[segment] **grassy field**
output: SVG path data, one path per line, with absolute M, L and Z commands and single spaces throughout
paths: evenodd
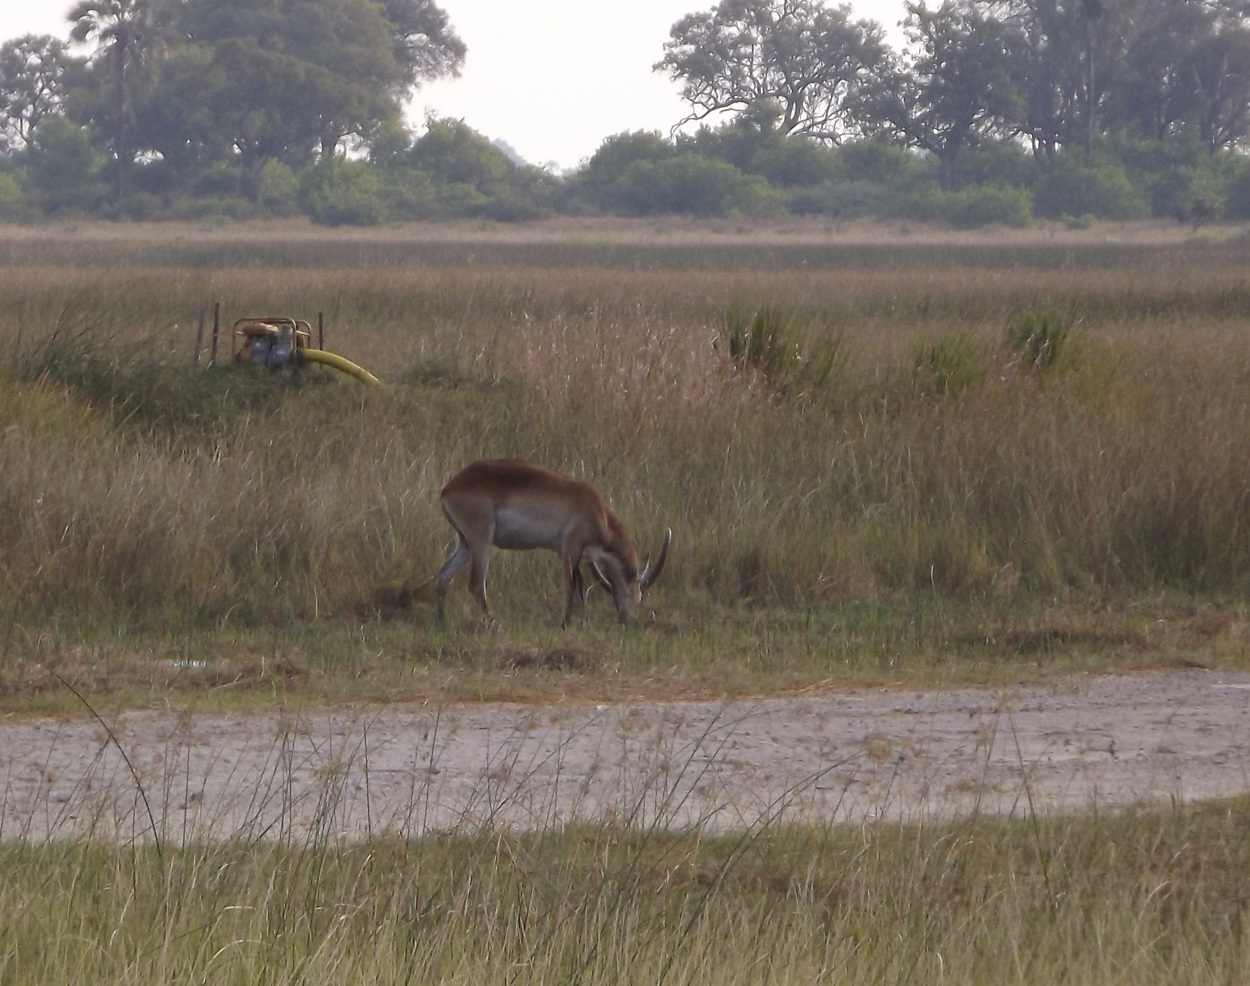
M 345 846 L 323 841 L 224 844 L 172 850 L 94 845 L 0 845 L 0 984 L 273 983 L 798 983 L 1138 984 L 1231 984 L 1244 982 L 1250 970 L 1245 921 L 1250 864 L 1250 807 L 1236 802 L 1113 817 L 1005 822 L 976 818 L 956 825 L 814 830 L 769 826 L 734 836 L 595 828 L 516 835 L 500 832 Z
M 1245 668 L 1250 557 L 1250 265 L 1250 240 L 1226 229 L 1198 239 L 1164 228 L 937 236 L 917 230 L 565 222 L 521 231 L 469 226 L 329 233 L 294 224 L 214 229 L 94 226 L 0 231 L 0 713 L 10 716 L 149 706 L 187 708 L 358 701 L 734 696 L 866 683 L 919 686 L 1185 664 Z M 0 841 L 0 983 L 246 982 L 1235 984 L 1247 980 L 1248 808 L 1243 801 L 1100 816 L 836 830 L 765 826 L 732 836 L 611 826 L 339 844 L 331 833 L 178 847 Z M 591 595 L 589 623 L 559 631 L 557 565 L 551 555 L 495 555 L 491 585 L 497 623 L 481 621 L 458 582 L 445 625 L 434 620 L 429 583 L 451 545 L 436 499 L 444 480 L 472 458 L 507 454 L 530 457 L 595 481 L 647 551 L 671 525 L 674 553 L 637 627 L 619 628 L 603 595 Z M 329 347 L 376 372 L 388 386 L 374 391 L 327 371 L 286 376 L 191 364 L 198 315 L 220 301 L 224 316 L 325 313 Z
M 181 692 L 190 701 L 568 695 L 752 693 L 832 683 L 1003 680 L 1053 669 L 1245 662 L 1243 596 L 1250 573 L 1250 403 L 1248 241 L 1232 234 L 1189 240 L 1170 230 L 932 237 L 910 232 L 565 223 L 524 232 L 465 227 L 315 234 L 305 227 L 12 229 L 0 236 L 0 343 L 0 588 L 0 705 L 12 711 L 65 708 L 76 701 L 48 669 L 103 701 L 142 705 Z M 429 585 L 451 542 L 436 503 L 440 484 L 468 460 L 506 454 L 530 457 L 595 481 L 647 552 L 673 527 L 673 558 L 640 626 L 622 634 L 595 593 L 589 624 L 559 633 L 557 567 L 551 555 L 496 555 L 491 582 L 499 625 L 483 625 L 458 582 L 446 626 L 433 621 Z M 370 391 L 324 368 L 295 377 L 191 365 L 199 312 L 218 301 L 225 321 L 265 312 L 326 319 L 329 347 L 373 370 L 390 386 Z

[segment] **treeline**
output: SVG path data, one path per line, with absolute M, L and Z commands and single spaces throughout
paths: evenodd
M 893 50 L 879 25 L 817 0 L 731 0 L 675 23 L 656 68 L 677 80 L 690 107 L 685 134 L 623 133 L 609 137 L 583 166 L 564 176 L 518 161 L 461 120 L 431 119 L 415 134 L 403 125 L 404 103 L 423 82 L 458 71 L 466 52 L 443 10 L 427 0 L 83 0 L 70 11 L 68 39 L 29 35 L 0 45 L 0 219 L 19 220 L 78 215 L 123 219 L 243 218 L 303 214 L 326 224 L 479 217 L 518 222 L 556 213 L 640 215 L 890 217 L 972 226 L 1063 219 L 1073 223 L 1167 215 L 1197 225 L 1216 218 L 1250 219 L 1250 166 L 1239 152 L 1250 135 L 1250 3 L 1245 0 L 949 0 L 935 9 L 909 2 L 904 47 Z

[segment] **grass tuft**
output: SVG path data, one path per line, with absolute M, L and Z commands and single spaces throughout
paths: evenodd
M 1006 328 L 1006 340 L 1014 362 L 1021 367 L 1043 373 L 1059 371 L 1067 367 L 1072 359 L 1072 318 L 1054 310 L 1025 311 L 1013 317 Z

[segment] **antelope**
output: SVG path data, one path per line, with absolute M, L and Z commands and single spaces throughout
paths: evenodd
M 561 627 L 566 627 L 576 599 L 584 618 L 586 585 L 581 569 L 582 560 L 589 562 L 594 577 L 613 598 L 622 625 L 631 622 L 638 604 L 659 576 L 666 562 L 672 533 L 668 528 L 654 567 L 648 558 L 639 569 L 636 546 L 601 494 L 591 484 L 524 460 L 508 458 L 473 462 L 449 480 L 440 493 L 441 509 L 458 536 L 456 548 L 436 576 L 438 617 L 442 620 L 448 585 L 466 563 L 471 561 L 469 589 L 487 616 L 486 578 L 492 546 L 508 550 L 548 549 L 557 553 L 562 560 L 564 612 Z

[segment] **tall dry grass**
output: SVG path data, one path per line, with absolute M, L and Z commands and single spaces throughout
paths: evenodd
M 499 245 L 495 261 L 409 269 L 405 252 L 383 240 L 368 245 L 369 270 L 340 243 L 316 246 L 327 262 L 336 250 L 352 264 L 313 270 L 288 269 L 304 246 L 269 244 L 253 269 L 193 269 L 194 247 L 162 244 L 169 268 L 153 268 L 151 247 L 52 266 L 11 266 L 0 275 L 9 305 L 0 318 L 8 365 L 1 380 L 0 583 L 22 613 L 85 612 L 268 623 L 376 611 L 385 599 L 417 599 L 447 552 L 448 533 L 435 504 L 442 481 L 474 457 L 513 454 L 539 459 L 597 482 L 645 548 L 670 524 L 677 544 L 664 584 L 669 607 L 685 598 L 812 605 L 927 590 L 957 598 L 1079 595 L 1107 599 L 1161 591 L 1229 597 L 1245 589 L 1250 562 L 1247 498 L 1247 344 L 1239 320 L 1250 308 L 1236 243 L 1158 254 L 1098 247 L 1097 264 L 1070 263 L 1071 246 L 1035 250 L 1035 267 L 1007 269 L 967 253 L 958 267 L 921 253 L 895 270 L 773 270 L 770 262 L 723 272 L 702 245 L 682 245 L 685 271 L 619 269 L 615 253 L 586 249 L 582 267 L 542 267 L 532 245 Z M 365 393 L 349 379 L 295 382 L 224 368 L 189 367 L 197 308 L 217 298 L 229 318 L 261 312 L 326 313 L 330 346 L 390 380 L 387 391 Z M 1013 318 L 1048 311 L 1071 327 L 1068 359 L 1047 371 L 1025 364 L 1008 339 Z M 770 367 L 742 359 L 731 347 L 732 312 L 780 312 L 793 355 Z M 549 565 L 507 558 L 510 587 L 495 600 L 545 614 L 554 591 Z M 804 366 L 820 360 L 828 372 L 804 375 Z

